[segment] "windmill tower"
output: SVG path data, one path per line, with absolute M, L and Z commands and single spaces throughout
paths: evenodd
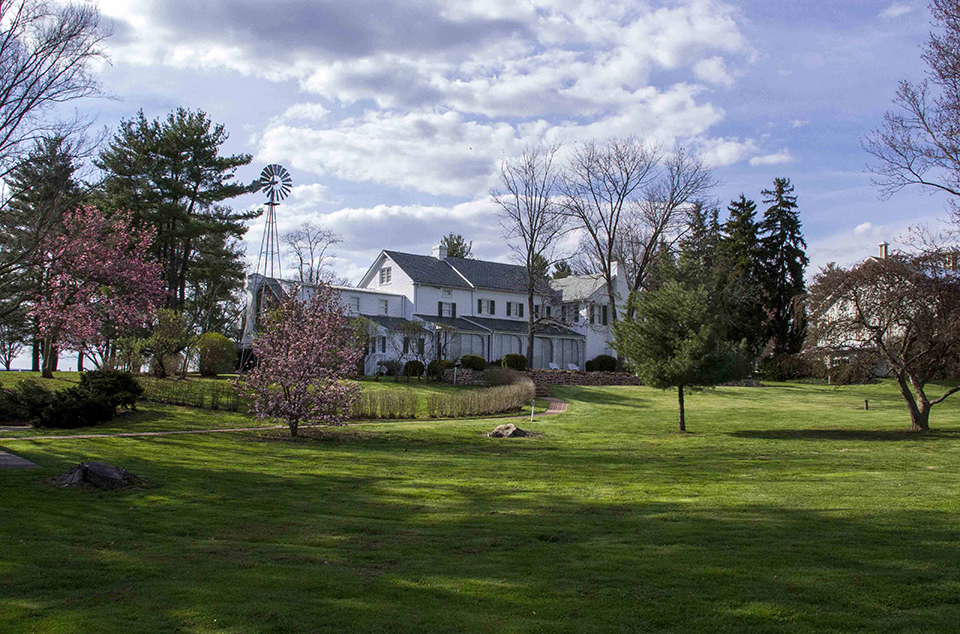
M 246 369 L 251 361 L 252 352 L 249 345 L 269 292 L 268 284 L 270 279 L 277 280 L 282 277 L 281 260 L 276 215 L 276 209 L 280 202 L 290 193 L 292 180 L 286 169 L 278 164 L 270 164 L 262 170 L 259 181 L 259 189 L 267 195 L 265 225 L 256 267 L 252 273 L 257 276 L 257 286 L 253 290 L 252 299 L 249 295 L 244 311 L 244 319 L 240 359 L 240 370 Z

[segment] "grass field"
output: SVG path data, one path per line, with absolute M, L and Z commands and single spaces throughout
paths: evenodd
M 496 440 L 482 437 L 497 421 L 426 421 L 351 425 L 294 442 L 272 433 L 40 441 L 0 437 L 0 447 L 39 463 L 41 469 L 0 471 L 0 631 L 65 632 L 111 631 L 148 632 L 956 632 L 960 607 L 960 398 L 935 409 L 930 434 L 909 434 L 909 418 L 892 384 L 844 387 L 781 384 L 760 388 L 722 388 L 688 396 L 688 435 L 676 434 L 675 394 L 643 388 L 558 388 L 571 405 L 567 414 L 535 420 L 536 439 Z M 121 465 L 154 482 L 151 489 L 110 493 L 52 488 L 44 480 L 87 458 Z M 157 424 L 182 425 L 188 409 L 149 406 Z M 213 428 L 232 416 L 201 412 Z

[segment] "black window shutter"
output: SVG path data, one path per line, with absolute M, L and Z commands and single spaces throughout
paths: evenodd
M 608 306 L 603 304 L 602 309 L 602 324 L 604 325 L 608 325 Z
M 524 304 L 522 303 L 518 303 L 518 317 L 523 317 L 524 315 Z
M 477 314 L 482 314 L 482 301 L 483 300 L 479 299 L 477 301 Z
M 511 311 L 512 307 L 512 302 L 507 302 L 506 307 L 506 316 L 508 316 L 508 317 L 512 315 Z
M 589 309 L 590 313 L 590 323 L 591 325 L 595 324 L 595 316 L 596 306 L 594 305 L 590 305 Z
M 421 337 L 418 341 L 418 354 L 423 355 L 424 353 L 425 344 L 425 340 Z
M 381 352 L 384 353 L 386 352 L 386 337 L 384 336 L 385 337 L 381 337 Z
M 457 312 L 456 307 L 457 306 L 455 302 L 454 302 L 452 303 L 451 304 L 451 315 L 452 317 L 456 317 Z
M 442 301 L 438 301 L 438 316 L 443 316 L 443 303 Z
M 491 300 L 490 303 L 490 312 L 491 316 L 496 314 L 495 305 L 495 300 Z
M 409 337 L 404 337 L 403 340 L 403 354 L 407 354 L 409 351 L 409 345 L 410 341 Z

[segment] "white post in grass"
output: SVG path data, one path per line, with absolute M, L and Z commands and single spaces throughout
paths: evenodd
M 532 423 L 533 421 L 535 410 L 536 397 L 534 397 L 531 407 L 531 415 L 530 422 Z

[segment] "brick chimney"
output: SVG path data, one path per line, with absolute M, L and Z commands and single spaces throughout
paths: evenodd
M 885 260 L 888 256 L 888 250 L 889 244 L 885 241 L 879 244 L 879 259 Z
M 447 256 L 447 247 L 442 244 L 438 244 L 432 248 L 432 256 L 440 260 L 445 260 Z

